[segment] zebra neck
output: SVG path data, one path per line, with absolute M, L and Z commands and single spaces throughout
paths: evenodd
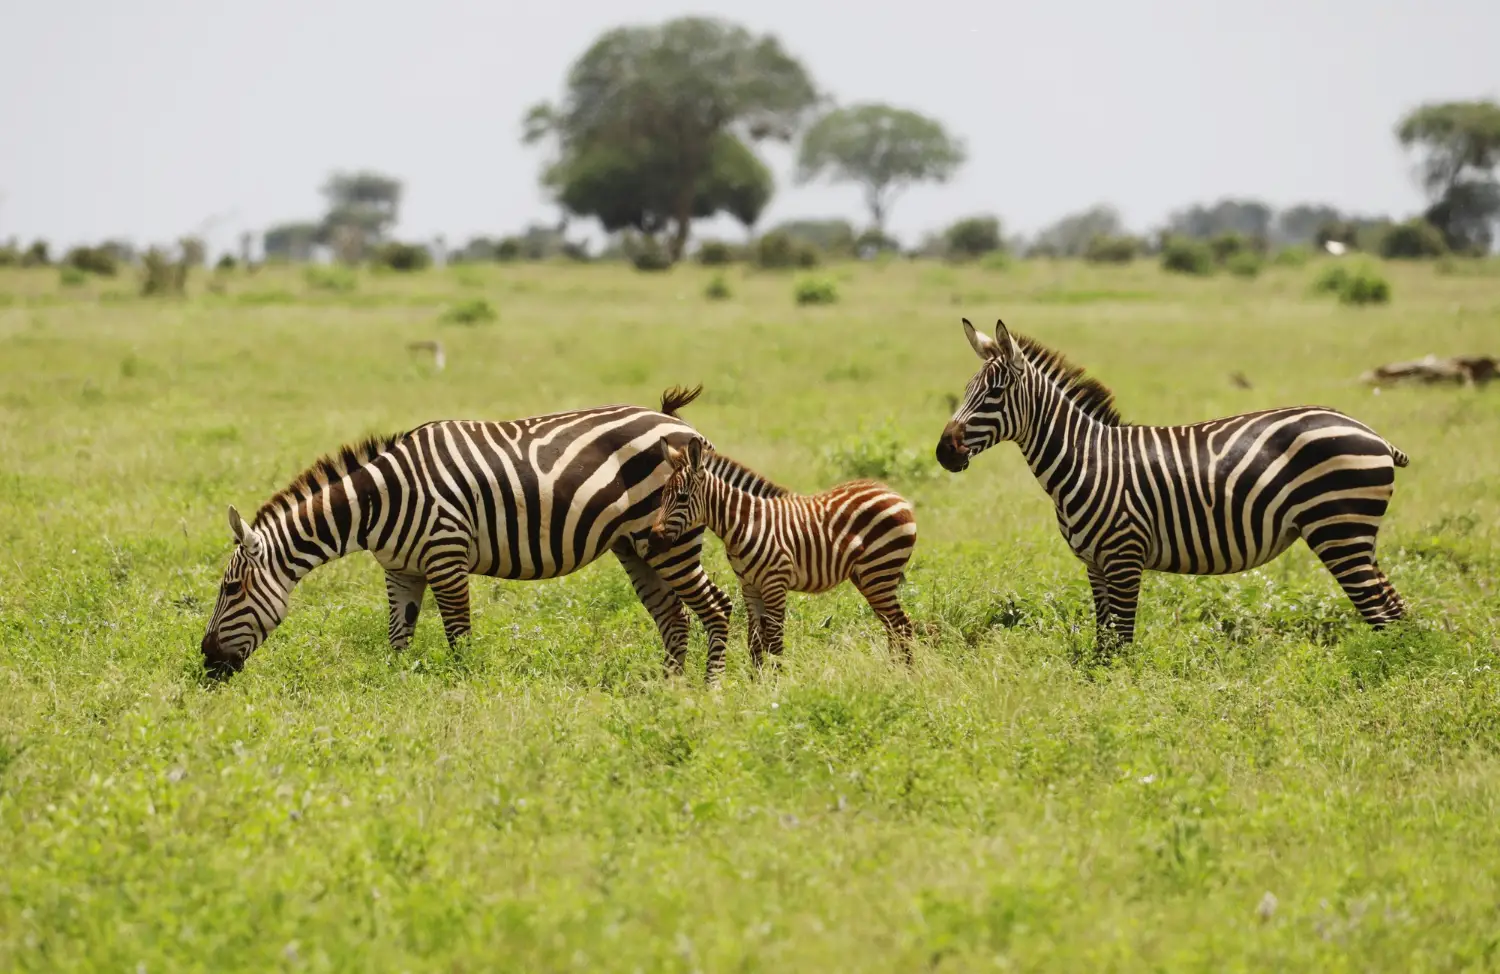
M 378 499 L 369 493 L 355 490 L 347 475 L 288 505 L 266 513 L 256 526 L 270 543 L 269 563 L 285 583 L 294 584 L 315 568 L 364 547 L 364 532 L 361 526 L 370 522 L 375 512 L 371 506 Z
M 1032 408 L 1030 417 L 1016 437 L 1016 441 L 1037 480 L 1055 501 L 1061 503 L 1061 495 L 1071 490 L 1085 471 L 1089 453 L 1098 463 L 1103 443 L 1112 428 L 1094 418 L 1081 409 L 1061 390 L 1040 376 L 1033 375 Z
M 720 472 L 710 467 L 705 482 L 704 521 L 706 527 L 723 541 L 730 550 L 743 543 L 748 521 L 761 519 L 746 517 L 752 509 L 761 505 L 775 503 L 776 499 L 757 496 L 721 476 Z

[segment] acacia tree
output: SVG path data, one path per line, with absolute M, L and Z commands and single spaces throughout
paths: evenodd
M 562 103 L 535 105 L 524 121 L 524 140 L 529 143 L 550 139 L 557 143 L 558 161 L 544 172 L 543 183 L 555 190 L 564 189 L 584 171 L 594 174 L 589 210 L 572 209 L 578 194 L 559 194 L 559 202 L 579 215 L 638 215 L 659 230 L 671 228 L 669 252 L 673 260 L 681 258 L 694 217 L 703 216 L 706 200 L 725 204 L 716 208 L 758 217 L 760 206 L 749 206 L 768 181 L 742 178 L 751 170 L 740 153 L 749 154 L 748 144 L 767 139 L 790 140 L 819 98 L 807 71 L 771 36 L 757 36 L 734 24 L 712 18 L 684 17 L 654 27 L 621 27 L 605 33 L 571 66 Z M 707 195 L 704 187 L 737 166 L 741 194 Z M 605 202 L 603 186 L 617 178 L 622 202 Z M 647 161 L 655 172 L 641 171 Z
M 1421 152 L 1420 177 L 1432 203 L 1425 217 L 1442 231 L 1450 249 L 1486 252 L 1493 241 L 1493 225 L 1500 216 L 1500 118 L 1500 104 L 1489 100 L 1424 104 L 1407 114 L 1397 126 L 1396 136 L 1404 148 Z
M 939 122 L 918 113 L 881 104 L 861 104 L 833 110 L 820 119 L 805 133 L 798 156 L 797 181 L 806 183 L 825 175 L 836 181 L 860 184 L 875 229 L 883 234 L 887 216 L 896 196 L 910 185 L 923 182 L 945 183 L 967 159 L 963 143 L 948 133 Z
M 1079 212 L 1065 216 L 1040 232 L 1031 244 L 1034 251 L 1070 257 L 1082 256 L 1096 238 L 1110 238 L 1122 236 L 1124 232 L 1124 224 L 1117 210 L 1112 206 L 1100 203 Z
M 320 241 L 334 244 L 341 258 L 350 261 L 355 260 L 372 245 L 381 241 L 396 222 L 402 193 L 402 185 L 399 180 L 370 170 L 351 173 L 337 172 L 331 174 L 320 191 L 327 202 L 328 209 L 322 221 Z

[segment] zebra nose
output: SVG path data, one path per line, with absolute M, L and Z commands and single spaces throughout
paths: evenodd
M 208 632 L 203 638 L 200 647 L 203 657 L 205 670 L 212 676 L 222 678 L 237 672 L 243 668 L 244 660 L 235 654 L 227 652 L 221 647 L 214 632 Z
M 962 423 L 950 422 L 945 428 L 936 449 L 936 458 L 941 465 L 950 472 L 959 472 L 967 468 L 969 451 L 962 441 L 963 433 Z

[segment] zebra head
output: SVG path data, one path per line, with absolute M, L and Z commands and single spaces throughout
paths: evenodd
M 241 669 L 249 655 L 258 647 L 286 616 L 289 593 L 268 565 L 268 545 L 264 536 L 244 521 L 232 505 L 228 510 L 229 525 L 237 543 L 222 579 L 216 604 L 201 644 L 205 667 L 212 675 L 225 676 Z
M 936 459 L 949 472 L 959 472 L 966 469 L 972 456 L 1002 441 L 1014 439 L 1024 417 L 1023 412 L 1030 403 L 1020 390 L 1026 362 L 1002 321 L 997 320 L 994 340 L 980 333 L 965 317 L 963 324 L 967 339 L 983 364 L 968 384 L 962 402 L 944 429 L 936 449 Z
M 669 477 L 661 489 L 661 503 L 648 536 L 648 547 L 651 552 L 658 553 L 669 550 L 687 530 L 702 524 L 705 501 L 707 476 L 704 461 L 705 442 L 702 437 L 694 436 L 683 450 L 676 449 L 663 438 L 660 450 L 670 466 Z

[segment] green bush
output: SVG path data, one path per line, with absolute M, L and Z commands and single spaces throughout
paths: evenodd
M 797 305 L 812 305 L 831 304 L 838 301 L 837 285 L 830 278 L 810 276 L 799 279 L 794 286 L 794 297 Z
M 1000 220 L 992 216 L 976 216 L 957 221 L 948 227 L 943 236 L 944 246 L 950 256 L 961 258 L 972 258 L 1003 249 Z
M 432 256 L 425 246 L 417 244 L 410 244 L 397 241 L 390 241 L 377 247 L 370 256 L 371 264 L 376 267 L 404 273 L 426 270 L 432 264 Z
M 1237 232 L 1226 232 L 1213 237 L 1208 243 L 1215 262 L 1225 266 L 1238 254 L 1247 253 L 1258 256 L 1265 251 L 1264 241 L 1253 239 Z
M 979 265 L 982 269 L 992 271 L 1004 271 L 1009 269 L 1013 263 L 1009 254 L 1002 250 L 996 250 L 986 254 L 979 259 Z
M 144 297 L 158 297 L 184 294 L 189 265 L 185 260 L 171 261 L 157 248 L 153 247 L 148 249 L 143 258 L 142 262 L 140 294 Z
M 855 255 L 867 259 L 880 254 L 900 252 L 900 244 L 898 240 L 883 233 L 877 229 L 871 228 L 863 232 L 855 239 L 853 247 Z
M 647 237 L 632 249 L 629 256 L 632 264 L 638 271 L 649 272 L 659 272 L 669 270 L 672 265 L 672 260 L 664 248 L 653 238 Z
M 113 253 L 105 247 L 95 247 L 79 246 L 71 249 L 64 258 L 64 263 L 81 271 L 102 276 L 113 276 L 117 273 L 118 263 Z
M 1131 262 L 1138 256 L 1141 249 L 1141 243 L 1137 238 L 1127 235 L 1115 236 L 1099 234 L 1090 239 L 1083 252 L 1084 260 L 1094 263 L 1109 263 L 1122 264 Z
M 1350 274 L 1338 294 L 1339 301 L 1344 304 L 1358 306 L 1389 303 L 1391 295 L 1391 288 L 1387 280 L 1373 268 L 1362 267 Z
M 697 250 L 696 257 L 699 263 L 704 266 L 720 266 L 729 264 L 736 260 L 737 256 L 735 248 L 731 245 L 725 242 L 713 240 L 702 241 Z
M 310 265 L 304 269 L 304 281 L 311 290 L 335 293 L 350 293 L 356 290 L 358 281 L 355 271 L 351 268 L 339 265 Z
M 51 265 L 49 244 L 45 240 L 37 239 L 30 246 L 22 256 L 21 263 L 23 267 L 42 267 Z
M 60 267 L 60 285 L 65 288 L 82 286 L 87 282 L 89 274 L 75 266 L 65 264 Z
M 506 237 L 495 246 L 492 258 L 498 262 L 511 262 L 519 260 L 522 256 L 523 250 L 521 241 L 514 237 Z
M 1340 294 L 1346 286 L 1350 277 L 1349 269 L 1343 262 L 1328 265 L 1321 270 L 1313 282 L 1312 289 L 1315 294 Z
M 478 297 L 465 300 L 448 308 L 441 316 L 440 321 L 448 324 L 475 325 L 493 322 L 498 316 L 490 302 L 483 298 Z
M 715 274 L 710 280 L 704 292 L 706 298 L 710 300 L 726 300 L 733 296 L 727 282 L 722 274 Z
M 755 264 L 764 269 L 787 269 L 796 267 L 808 269 L 818 266 L 820 261 L 818 251 L 812 245 L 798 240 L 785 230 L 774 230 L 763 235 L 755 242 Z
M 1207 244 L 1200 241 L 1178 237 L 1166 242 L 1162 250 L 1161 266 L 1165 271 L 1200 276 L 1207 276 L 1213 273 L 1215 263 L 1213 253 Z
M 1271 256 L 1271 262 L 1274 266 L 1298 268 L 1305 266 L 1311 258 L 1311 251 L 1304 245 L 1291 245 L 1278 250 Z
M 1226 269 L 1234 275 L 1245 278 L 1254 278 L 1259 274 L 1262 268 L 1262 260 L 1253 250 L 1242 250 L 1230 256 L 1225 262 Z
M 233 271 L 237 265 L 237 261 L 231 254 L 225 253 L 220 257 L 215 266 L 215 270 L 221 272 L 226 272 Z
M 1449 251 L 1441 231 L 1426 220 L 1418 218 L 1390 227 L 1379 240 L 1378 251 L 1382 257 L 1393 259 L 1418 259 L 1445 256 Z

